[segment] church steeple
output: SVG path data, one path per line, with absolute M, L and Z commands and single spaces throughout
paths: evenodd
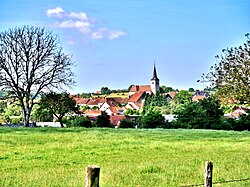
M 153 76 L 151 80 L 151 90 L 154 95 L 156 95 L 156 94 L 160 89 L 159 82 L 159 78 L 158 80 L 156 69 L 155 64 L 154 62 Z
M 153 76 L 151 80 L 159 80 L 157 76 L 156 67 L 155 68 L 155 63 L 154 63 Z

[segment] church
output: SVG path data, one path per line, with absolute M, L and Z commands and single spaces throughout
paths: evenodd
M 159 79 L 158 79 L 155 65 L 154 63 L 153 74 L 153 75 L 150 81 L 150 85 L 134 85 L 130 88 L 129 93 L 129 97 L 127 105 L 124 107 L 127 109 L 136 110 L 140 110 L 138 109 L 142 108 L 146 95 L 147 94 L 151 94 L 156 95 L 157 92 L 160 91 Z
M 129 92 L 129 96 L 131 96 L 135 94 L 137 92 L 145 92 L 149 94 L 154 94 L 155 96 L 157 92 L 160 91 L 159 77 L 158 79 L 155 65 L 154 63 L 153 74 L 153 75 L 150 82 L 150 85 L 134 85 L 130 88 Z

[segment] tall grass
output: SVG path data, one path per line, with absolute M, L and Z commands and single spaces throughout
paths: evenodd
M 37 128 L 33 129 L 23 128 L 0 128 L 0 186 L 23 186 L 27 187 L 32 186 L 83 186 L 85 178 L 85 167 L 88 165 L 99 165 L 101 169 L 100 185 L 103 187 L 152 186 L 178 186 L 203 183 L 203 179 L 204 165 L 206 160 L 212 161 L 214 165 L 213 181 L 222 181 L 231 179 L 250 178 L 250 132 L 192 130 L 164 130 L 160 129 L 152 130 L 133 129 L 129 130 L 123 129 L 90 129 L 72 128 L 68 129 L 50 128 Z M 250 187 L 250 181 L 243 182 L 220 184 L 220 186 L 229 186 Z

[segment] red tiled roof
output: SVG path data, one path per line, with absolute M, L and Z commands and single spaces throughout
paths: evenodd
M 110 120 L 111 124 L 115 125 L 119 125 L 118 124 L 122 119 L 126 119 L 127 118 L 123 115 L 116 115 L 114 116 L 110 116 Z
M 195 102 L 202 99 L 206 98 L 206 96 L 193 96 L 192 99 L 193 102 Z
M 148 92 L 146 91 L 151 91 L 151 86 L 149 85 L 134 85 L 130 88 L 129 92 L 133 92 L 144 91 Z
M 168 93 L 171 97 L 172 98 L 178 93 L 176 92 L 170 92 Z
M 122 110 L 124 110 L 120 107 L 111 107 L 109 108 L 113 114 L 121 113 L 119 112 Z
M 90 101 L 86 104 L 91 105 L 98 105 L 100 103 L 104 103 L 105 102 L 105 98 L 91 98 L 93 99 L 89 100 Z
M 101 111 L 99 110 L 89 110 L 84 112 L 86 116 L 87 115 L 101 115 Z
M 117 103 L 112 101 L 106 101 L 107 104 L 111 107 L 116 107 L 117 105 Z
M 106 100 L 107 99 L 102 97 L 100 98 L 96 98 L 96 100 L 100 103 L 104 103 Z
M 97 100 L 91 99 L 88 103 L 88 105 L 98 105 L 99 102 Z
M 146 92 L 144 91 L 139 91 L 137 92 L 130 97 L 128 101 L 129 102 L 138 102 L 141 97 L 143 97 L 143 94 L 144 96 Z
M 91 100 L 88 98 L 80 98 L 76 99 L 76 104 L 86 104 Z
M 127 102 L 127 98 L 116 97 L 112 97 L 110 98 L 106 98 L 106 101 L 113 101 L 117 103 L 124 104 Z

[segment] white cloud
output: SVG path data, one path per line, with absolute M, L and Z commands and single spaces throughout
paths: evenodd
M 80 21 L 76 21 L 68 20 L 66 21 L 58 22 L 54 25 L 57 27 L 62 28 L 75 28 L 79 30 L 81 32 L 85 33 L 89 33 L 91 30 L 91 24 L 88 22 Z
M 112 30 L 109 32 L 108 39 L 112 39 L 110 40 L 115 39 L 117 39 L 123 36 L 127 35 L 128 34 L 122 31 L 116 30 Z
M 47 16 L 51 17 L 55 16 L 53 17 L 62 17 L 62 15 L 64 12 L 64 10 L 60 7 L 59 7 L 52 9 L 48 9 L 46 13 L 47 15 Z
M 60 18 L 60 22 L 59 19 L 54 25 L 55 27 L 69 29 L 69 28 L 74 29 L 76 29 L 87 37 L 91 37 L 93 39 L 107 39 L 112 40 L 117 39 L 123 36 L 127 35 L 128 34 L 122 31 L 103 28 L 99 28 L 97 27 L 95 22 L 95 18 L 90 17 L 84 12 L 70 12 L 68 13 L 64 11 L 61 7 L 58 7 L 53 9 L 48 9 L 46 12 L 47 16 L 50 17 Z
M 73 18 L 81 20 L 88 20 L 88 17 L 86 13 L 84 12 L 75 13 L 77 12 L 71 12 L 71 14 L 70 12 L 68 16 L 71 18 Z
M 111 30 L 104 28 L 99 28 L 96 32 L 92 32 L 92 38 L 95 39 L 108 39 L 112 40 L 120 38 L 122 36 L 124 36 L 128 34 L 122 31 L 116 30 Z

